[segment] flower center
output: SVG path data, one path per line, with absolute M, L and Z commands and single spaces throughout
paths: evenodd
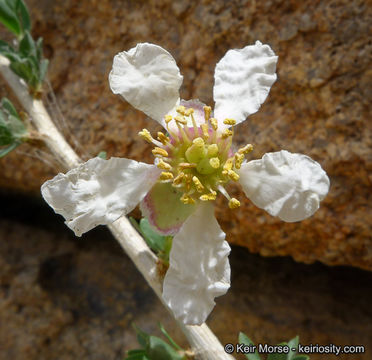
M 155 147 L 152 152 L 156 158 L 155 163 L 163 171 L 158 180 L 162 182 L 169 182 L 181 193 L 180 200 L 186 204 L 193 204 L 198 201 L 212 201 L 216 199 L 217 191 L 221 192 L 228 200 L 230 209 L 240 207 L 240 202 L 236 199 L 230 197 L 224 187 L 227 182 L 240 180 L 236 170 L 240 168 L 246 154 L 254 148 L 249 144 L 239 150 L 234 154 L 231 149 L 233 131 L 227 128 L 219 132 L 217 119 L 211 117 L 211 107 L 204 105 L 204 115 L 205 123 L 198 126 L 194 117 L 194 109 L 180 106 L 176 109 L 178 116 L 165 115 L 165 120 L 169 134 L 168 136 L 159 131 L 156 141 L 146 128 L 138 134 L 147 141 L 153 143 Z M 225 119 L 224 124 L 231 126 L 236 124 L 234 119 Z M 175 121 L 178 130 L 174 131 L 169 128 L 170 121 Z M 191 127 L 187 125 L 192 123 Z

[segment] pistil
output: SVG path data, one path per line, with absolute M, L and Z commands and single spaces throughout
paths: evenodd
M 217 119 L 212 117 L 212 109 L 208 106 L 204 106 L 204 123 L 198 126 L 194 115 L 194 109 L 180 106 L 176 109 L 178 116 L 165 115 L 165 121 L 169 136 L 161 132 L 157 133 L 157 141 L 153 138 L 147 129 L 143 129 L 139 134 L 143 139 L 154 144 L 153 155 L 158 158 L 156 165 L 162 171 L 158 181 L 170 183 L 182 193 L 180 201 L 186 204 L 194 204 L 198 201 L 215 201 L 217 194 L 217 190 L 226 197 L 230 208 L 234 209 L 240 206 L 240 202 L 228 194 L 224 187 L 229 181 L 239 181 L 239 174 L 235 171 L 241 168 L 245 155 L 254 148 L 249 144 L 239 149 L 235 154 L 231 154 L 231 148 L 233 132 L 232 128 L 225 128 L 219 132 Z M 230 127 L 237 123 L 234 119 L 227 118 L 222 122 Z M 173 120 L 178 129 L 178 133 L 168 125 Z M 188 127 L 192 122 L 192 127 Z

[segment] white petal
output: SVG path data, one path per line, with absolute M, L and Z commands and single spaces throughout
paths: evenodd
M 223 128 L 222 121 L 226 118 L 230 118 L 234 119 L 239 123 L 245 120 L 247 116 L 258 111 L 261 105 L 265 100 L 269 92 L 272 85 L 277 78 L 275 73 L 276 67 L 277 57 L 268 45 L 264 45 L 257 41 L 255 45 L 247 46 L 243 49 L 229 50 L 221 60 L 217 64 L 215 70 L 215 78 L 214 93 L 215 107 L 214 114 Z
M 300 154 L 294 154 L 282 149 L 282 151 L 265 154 L 261 160 L 254 160 L 242 165 L 240 171 L 240 182 L 247 197 L 257 206 L 278 217 L 287 222 L 293 222 L 302 220 L 312 215 L 319 207 L 319 202 L 324 199 L 328 192 L 330 183 L 327 175 L 318 163 L 307 156 Z
M 165 126 L 164 117 L 176 104 L 179 100 L 179 89 L 182 83 L 183 78 L 180 74 L 179 69 L 173 57 L 165 50 L 161 47 L 153 44 L 145 43 L 140 43 L 136 47 L 131 49 L 127 52 L 121 52 L 114 57 L 113 66 L 109 76 L 109 81 L 111 89 L 115 94 L 119 94 L 134 107 L 142 111 L 147 115 L 159 122 Z
M 60 173 L 52 179 L 44 183 L 41 188 L 42 195 L 47 203 L 53 208 L 56 213 L 60 214 L 65 218 L 67 226 L 73 230 L 78 237 L 100 224 L 108 224 L 131 211 L 143 198 L 157 180 L 160 170 L 154 166 L 123 158 L 113 158 L 106 160 L 98 158 L 93 158 L 64 174 Z
M 168 306 L 172 309 L 176 318 L 186 324 L 191 325 L 198 325 L 203 323 L 215 305 L 214 298 L 221 295 L 225 294 L 230 286 L 230 266 L 228 260 L 230 248 L 225 240 L 225 234 L 219 226 L 215 218 L 213 205 L 209 203 L 202 203 L 198 208 L 185 222 L 179 232 L 173 239 L 173 243 L 170 255 L 170 266 L 166 274 L 163 285 L 163 297 Z

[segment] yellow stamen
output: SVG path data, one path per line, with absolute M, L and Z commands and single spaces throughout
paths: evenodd
M 184 114 L 186 116 L 190 116 L 193 112 L 194 114 L 194 109 L 193 108 L 190 108 L 186 109 L 186 110 Z
M 170 115 L 165 115 L 165 119 L 164 117 L 166 123 L 168 124 L 171 120 L 172 122 L 173 117 Z
M 173 174 L 170 172 L 162 172 L 160 175 L 159 179 L 163 181 L 168 180 L 174 179 L 173 178 Z
M 185 176 L 186 175 L 182 172 L 181 172 L 174 178 L 173 182 L 176 186 L 177 185 L 181 184 Z
M 234 125 L 236 124 L 236 120 L 228 118 L 226 118 L 223 122 L 224 124 L 233 126 Z
M 228 158 L 230 159 L 227 159 L 223 167 L 223 170 L 227 172 L 227 171 L 232 170 L 233 163 L 232 158 Z
M 164 149 L 159 147 L 155 147 L 152 151 L 153 155 L 156 156 L 161 156 L 168 157 L 168 152 Z
M 157 134 L 157 138 L 163 145 L 167 145 L 165 144 L 169 143 L 169 139 L 166 135 L 161 132 L 158 132 Z
M 183 169 L 187 169 L 196 168 L 197 165 L 192 163 L 181 163 L 177 166 L 179 166 L 179 168 L 183 170 Z
M 214 157 L 210 159 L 209 162 L 209 164 L 213 167 L 211 168 L 218 169 L 220 166 L 220 161 L 218 157 Z
M 209 138 L 209 134 L 208 130 L 209 128 L 208 124 L 201 124 L 201 127 L 203 135 L 207 140 Z
M 145 140 L 150 143 L 152 143 L 154 139 L 152 137 L 150 133 L 147 129 L 144 129 L 138 133 L 139 136 Z
M 181 124 L 185 125 L 187 124 L 187 120 L 182 116 L 178 115 L 174 117 L 174 119 L 177 123 L 181 123 Z
M 203 108 L 204 110 L 205 120 L 207 123 L 209 119 L 211 114 L 211 110 L 212 110 L 210 106 L 204 106 Z
M 180 199 L 184 204 L 194 204 L 195 202 L 193 198 L 185 194 L 184 193 Z
M 229 129 L 225 129 L 225 131 L 224 129 L 221 135 L 222 139 L 225 139 L 233 135 L 233 131 Z
M 214 194 L 204 194 L 202 195 L 198 198 L 202 201 L 211 201 L 215 200 L 215 196 L 212 195 Z
M 210 118 L 210 122 L 212 126 L 212 128 L 216 131 L 218 128 L 218 122 L 216 118 Z
M 238 153 L 242 154 L 246 154 L 252 151 L 253 150 L 253 146 L 254 145 L 248 144 L 242 148 L 241 147 L 238 151 Z
M 238 181 L 240 177 L 236 172 L 232 170 L 228 170 L 227 173 L 228 177 L 232 180 L 234 181 Z
M 169 164 L 165 162 L 161 159 L 158 163 L 157 166 L 159 169 L 166 170 L 171 170 L 172 168 L 173 167 Z
M 183 106 L 178 106 L 176 109 L 176 111 L 182 115 L 184 115 L 186 110 L 187 109 Z
M 212 144 L 210 145 L 209 145 L 207 149 L 207 153 L 208 157 L 212 157 L 217 155 L 219 150 L 217 144 Z
M 240 169 L 243 161 L 244 159 L 244 154 L 236 153 L 235 153 L 234 157 L 235 163 L 234 161 L 234 165 L 236 169 Z
M 231 209 L 235 209 L 239 207 L 240 207 L 240 202 L 235 198 L 231 198 L 229 202 L 229 208 Z
M 193 181 L 198 192 L 203 192 L 204 188 L 204 187 L 200 181 L 196 176 L 193 176 L 192 181 Z

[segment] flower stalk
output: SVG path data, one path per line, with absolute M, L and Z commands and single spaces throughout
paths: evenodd
M 42 101 L 31 97 L 27 87 L 9 68 L 10 63 L 8 59 L 0 55 L 0 72 L 5 80 L 9 85 L 25 110 L 29 114 L 36 129 L 48 147 L 60 162 L 62 167 L 66 170 L 73 168 L 79 165 L 81 161 L 79 157 L 67 142 L 55 126 L 46 110 Z M 132 226 L 127 218 L 123 216 L 109 226 L 108 227 L 124 250 L 133 261 L 148 283 L 165 306 L 162 296 L 162 285 L 156 270 L 156 264 L 157 258 L 151 251 L 142 238 Z M 205 360 L 233 360 L 232 356 L 225 353 L 223 347 L 214 334 L 205 323 L 199 326 L 185 325 L 178 322 L 189 342 L 195 355 L 196 359 Z M 172 311 L 169 312 L 173 315 Z

